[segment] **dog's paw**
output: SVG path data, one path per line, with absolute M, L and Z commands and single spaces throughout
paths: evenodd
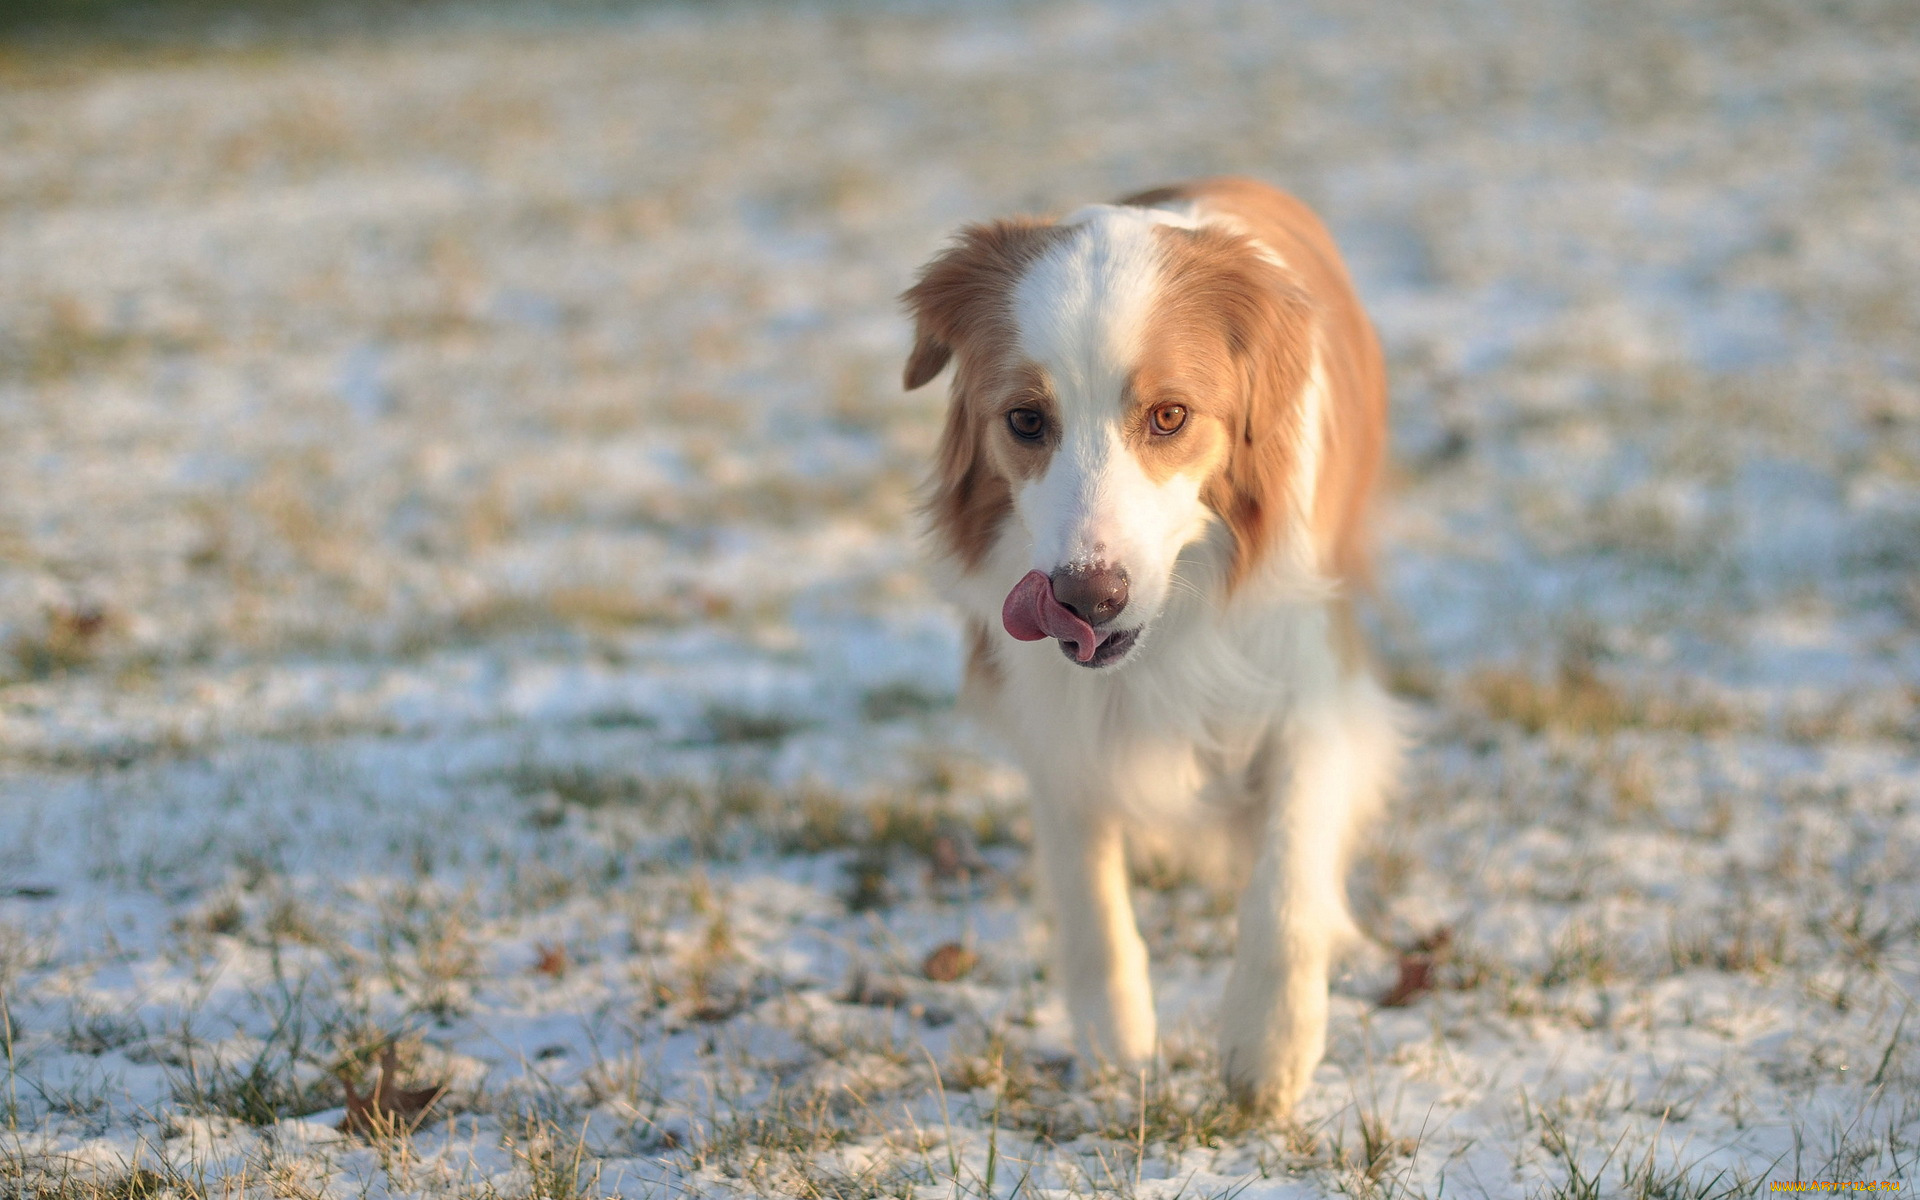
M 1071 956 L 1063 973 L 1063 990 L 1080 1057 L 1093 1064 L 1130 1070 L 1151 1063 L 1157 1047 L 1157 1024 L 1144 947 L 1136 943 L 1119 947 L 1121 952 L 1104 961 L 1092 964 L 1096 969 L 1072 970 L 1075 964 Z
M 1090 1064 L 1130 1071 L 1152 1064 L 1157 1044 L 1156 1020 L 1150 997 L 1123 994 L 1117 997 L 1102 996 L 1097 1003 L 1083 1004 L 1076 1015 L 1077 1048 L 1081 1057 Z
M 1328 1005 L 1325 983 L 1313 988 L 1290 988 L 1284 1004 L 1261 1011 L 1248 1007 L 1223 1014 L 1220 1059 L 1227 1093 L 1245 1112 L 1258 1117 L 1285 1117 L 1305 1093 L 1324 1054 Z
M 1280 1056 L 1279 1061 L 1267 1063 L 1260 1068 L 1241 1070 L 1230 1064 L 1225 1071 L 1224 1081 L 1229 1097 L 1242 1111 L 1255 1118 L 1276 1119 L 1287 1117 L 1306 1091 L 1319 1060 L 1317 1055 L 1288 1053 Z

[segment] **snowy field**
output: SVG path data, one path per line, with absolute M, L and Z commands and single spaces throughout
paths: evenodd
M 1793 1179 L 1920 1181 L 1920 14 L 1908 1 L 1061 3 L 649 7 L 627 14 L 425 11 L 378 37 L 216 36 L 143 51 L 74 42 L 0 50 L 0 1196 L 559 1196 L 1722 1197 Z M 1251 1128 L 1222 1104 L 1209 1054 L 1231 910 L 1178 869 L 1143 863 L 1136 893 L 1167 1032 L 1161 1068 L 1133 1079 L 1074 1072 L 1031 897 L 1022 780 L 953 717 L 957 632 L 915 567 L 913 506 L 944 397 L 898 390 L 907 331 L 893 298 L 957 223 L 1229 170 L 1267 177 L 1317 205 L 1345 244 L 1392 363 L 1395 466 L 1383 510 L 1376 646 L 1418 738 L 1392 819 L 1355 874 L 1356 903 L 1381 946 L 1336 981 L 1330 1052 L 1293 1124 Z M 1398 955 L 1434 942 L 1429 989 L 1386 1006 Z

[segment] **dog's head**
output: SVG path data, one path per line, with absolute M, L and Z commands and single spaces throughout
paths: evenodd
M 1181 551 L 1222 522 L 1232 535 L 1231 581 L 1244 579 L 1278 541 L 1310 520 L 1317 453 L 1315 321 L 1310 299 L 1280 262 L 1247 236 L 1139 206 L 1097 206 L 1056 223 L 1018 220 L 969 227 L 904 296 L 917 326 L 904 384 L 917 389 L 953 359 L 956 369 L 929 508 L 934 537 L 967 570 L 983 568 L 1000 538 L 1017 536 L 1031 546 L 1030 571 L 1009 585 L 1002 621 L 1016 638 L 1056 637 L 1069 658 L 1093 668 L 1120 663 L 1168 604 Z

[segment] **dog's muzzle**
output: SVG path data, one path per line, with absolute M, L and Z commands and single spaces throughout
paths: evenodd
M 1093 622 L 1108 623 L 1126 607 L 1128 592 L 1126 572 L 1109 567 L 1063 568 L 1050 577 L 1037 570 L 1031 571 L 1016 584 L 1003 603 L 1003 624 L 1010 635 L 1025 642 L 1055 637 L 1066 655 L 1083 666 L 1103 667 L 1125 655 L 1137 637 L 1137 630 L 1116 630 L 1103 635 L 1096 632 Z

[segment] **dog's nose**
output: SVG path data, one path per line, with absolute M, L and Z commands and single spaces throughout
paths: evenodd
M 1129 594 L 1128 577 L 1123 569 L 1103 565 L 1064 567 L 1052 573 L 1050 579 L 1056 601 L 1071 610 L 1090 625 L 1098 626 L 1114 620 L 1126 606 Z

